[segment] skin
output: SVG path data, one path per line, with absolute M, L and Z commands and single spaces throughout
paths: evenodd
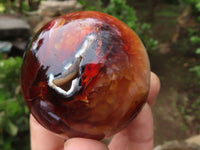
M 108 146 L 102 142 L 90 139 L 80 138 L 72 138 L 64 142 L 63 138 L 57 136 L 44 128 L 30 115 L 31 138 L 31 149 L 34 150 L 81 150 L 95 150 L 153 150 L 153 125 L 152 108 L 154 104 L 160 89 L 160 81 L 158 77 L 153 73 L 151 73 L 151 80 L 149 96 L 147 101 L 143 108 L 136 118 L 124 129 L 115 135 Z

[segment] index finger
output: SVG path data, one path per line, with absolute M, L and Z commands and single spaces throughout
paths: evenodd
M 64 148 L 64 140 L 66 140 L 62 138 L 49 131 L 40 125 L 31 114 L 30 117 L 30 123 L 31 141 L 31 150 L 63 150 Z
M 155 74 L 151 74 L 151 81 L 150 90 L 147 102 L 144 106 L 141 111 L 138 115 L 128 126 L 128 127 L 116 134 L 113 138 L 109 146 L 110 149 L 113 150 L 132 149 L 137 150 L 152 150 L 153 148 L 153 119 L 151 109 L 150 105 L 151 107 L 154 104 L 160 88 L 160 82 L 158 78 Z

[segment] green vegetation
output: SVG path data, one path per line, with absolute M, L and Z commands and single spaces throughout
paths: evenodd
M 187 132 L 191 130 L 196 133 L 200 133 L 200 128 L 199 124 L 200 120 L 200 62 L 199 63 L 200 55 L 200 0 L 160 0 L 157 4 L 156 10 L 152 11 L 154 14 L 155 20 L 147 21 L 146 16 L 150 13 L 147 7 L 143 8 L 143 6 L 146 6 L 145 1 L 141 1 L 137 7 L 128 5 L 131 0 L 97 0 L 93 1 L 89 0 L 78 0 L 83 6 L 83 10 L 95 10 L 110 14 L 122 21 L 136 32 L 144 43 L 149 53 L 152 66 L 152 70 L 159 74 L 162 84 L 162 88 L 176 94 L 174 97 L 170 95 L 172 100 L 165 106 L 169 112 L 173 110 L 168 117 L 171 122 L 175 122 L 181 126 L 182 130 Z M 23 58 L 17 57 L 4 58 L 0 53 L 0 150 L 26 150 L 30 149 L 29 138 L 29 112 L 24 100 L 23 99 L 20 87 L 20 69 Z M 0 14 L 5 13 L 23 13 L 27 11 L 37 10 L 40 0 L 0 0 Z M 188 7 L 191 8 L 190 17 L 187 23 L 193 26 L 182 26 L 178 29 L 176 41 L 173 43 L 172 37 L 180 22 L 180 17 L 183 13 L 183 10 Z M 154 39 L 159 39 L 160 44 L 164 44 L 164 49 L 170 49 L 168 53 L 159 54 L 158 41 Z M 165 108 L 161 107 L 157 108 L 157 109 L 165 112 Z M 36 7 L 32 8 L 32 3 L 36 3 Z M 167 100 L 168 92 L 163 99 Z M 165 113 L 162 117 L 166 117 Z M 175 111 L 175 116 L 172 115 Z M 165 68 L 162 70 L 159 68 Z
M 190 66 L 188 70 L 191 74 L 189 86 L 190 88 L 188 91 L 188 100 L 183 100 L 181 99 L 177 100 L 176 105 L 175 105 L 183 121 L 182 123 L 182 127 L 186 130 L 192 130 L 191 127 L 198 132 L 200 131 L 199 120 L 200 122 L 200 97 L 199 93 L 200 79 L 200 65 L 199 61 L 198 61 Z M 191 14 L 194 20 L 194 27 L 190 28 L 188 28 L 186 32 L 187 38 L 186 36 L 185 40 L 185 49 L 181 50 L 186 52 L 186 54 L 192 55 L 188 58 L 192 57 L 195 60 L 199 60 L 200 57 L 200 23 L 200 1 L 198 0 L 184 0 L 183 2 L 182 0 L 182 5 L 185 5 L 185 7 L 191 7 L 192 9 Z M 179 43 L 183 45 L 184 45 L 183 43 Z
M 29 148 L 29 128 L 28 123 L 29 125 L 28 116 L 29 112 L 26 106 L 21 93 L 20 88 L 20 72 L 21 68 L 22 58 L 18 57 L 14 58 L 12 57 L 6 60 L 0 59 L 0 114 L 0 149 L 3 150 L 28 150 Z
M 200 58 L 199 55 L 200 57 L 200 27 L 195 29 L 190 29 L 190 40 L 191 44 L 195 46 L 195 52 L 197 56 L 196 57 Z M 195 8 L 194 11 L 194 15 L 196 19 L 194 19 L 198 22 L 199 22 L 200 14 L 200 1 L 198 0 L 188 0 L 191 5 L 191 6 Z M 190 71 L 195 72 L 197 77 L 199 80 L 198 84 L 200 85 L 200 64 L 196 65 L 194 67 L 190 68 Z M 200 99 L 200 96 L 199 96 L 197 100 Z M 200 103 L 198 106 L 200 107 Z
M 190 40 L 191 44 L 195 46 L 196 47 L 195 51 L 197 55 L 200 54 L 200 28 L 198 27 L 194 28 L 188 29 L 189 37 L 190 35 Z M 191 6 L 191 7 L 195 8 L 193 10 L 193 14 L 197 23 L 199 22 L 200 14 L 200 1 L 196 0 L 187 0 L 188 2 Z
M 26 11 L 35 10 L 37 9 L 41 1 L 42 0 L 0 0 L 0 14 L 5 13 L 22 13 Z
M 200 119 L 200 108 L 199 110 L 200 104 L 200 97 L 197 98 L 197 99 L 190 101 L 192 100 L 188 100 L 178 99 L 177 100 L 173 105 L 173 109 L 179 112 L 178 116 L 175 116 L 181 119 L 183 121 L 179 124 L 181 125 L 181 129 L 185 132 L 191 127 L 195 128 L 192 130 L 200 131 L 199 121 Z
M 126 0 L 110 0 L 110 2 L 108 6 L 102 9 L 102 12 L 104 12 L 113 16 L 124 22 L 126 24 L 137 33 L 144 43 L 148 51 L 149 50 L 155 50 L 158 43 L 159 42 L 155 40 L 150 36 L 151 34 L 151 25 L 147 23 L 143 23 L 139 22 L 138 18 L 137 18 L 135 10 L 131 7 L 126 4 Z
M 126 4 L 126 0 L 110 0 L 110 2 L 107 6 L 103 7 L 102 3 L 98 1 L 96 1 L 96 4 L 86 3 L 86 0 L 81 0 L 80 3 L 83 4 L 84 4 L 84 9 L 87 10 L 98 10 L 105 13 L 110 14 L 110 15 L 115 17 L 122 21 L 126 24 L 137 33 L 144 43 L 148 51 L 149 50 L 155 50 L 158 43 L 158 41 L 152 38 L 151 33 L 152 35 L 151 29 L 151 25 L 147 23 L 141 23 L 138 19 L 136 15 L 136 13 L 134 9 Z M 95 9 L 95 7 L 93 6 L 98 6 L 99 9 Z
M 4 7 L 3 3 L 0 3 L 0 13 L 3 13 L 5 11 L 5 7 Z

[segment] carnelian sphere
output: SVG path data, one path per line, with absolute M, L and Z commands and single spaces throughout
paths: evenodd
M 81 11 L 64 15 L 55 19 L 44 26 L 35 36 L 29 45 L 24 57 L 21 76 L 21 82 L 23 95 L 30 110 L 33 115 L 42 126 L 66 138 L 77 137 L 83 137 L 101 140 L 116 133 L 126 126 L 137 114 L 145 102 L 147 98 L 149 87 L 150 68 L 147 54 L 142 43 L 136 34 L 125 24 L 113 17 L 103 13 L 92 11 Z

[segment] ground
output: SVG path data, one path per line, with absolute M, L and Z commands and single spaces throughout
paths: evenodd
M 186 63 L 182 62 L 186 59 L 177 58 L 173 58 L 176 56 L 164 55 L 162 56 L 156 56 L 155 57 L 150 59 L 157 59 L 156 64 L 153 63 L 155 61 L 150 61 L 152 62 L 152 71 L 156 72 L 156 73 L 159 77 L 161 81 L 161 89 L 156 102 L 155 106 L 153 110 L 155 126 L 155 144 L 161 144 L 165 142 L 165 141 L 178 140 L 182 140 L 187 138 L 193 135 L 197 133 L 190 130 L 192 129 L 188 129 L 188 124 L 185 122 L 183 114 L 180 113 L 180 109 L 176 105 L 181 105 L 185 102 L 182 101 L 187 101 L 189 100 L 187 91 L 188 87 L 188 83 L 190 82 L 188 78 L 191 74 L 192 73 L 188 71 L 188 67 L 183 66 Z M 178 59 L 179 61 L 176 60 Z
M 185 43 L 180 40 L 178 44 L 173 44 L 172 40 L 177 28 L 178 23 L 177 20 L 179 12 L 178 7 L 174 6 L 172 7 L 166 4 L 167 5 L 159 5 L 155 10 L 155 17 L 152 23 L 153 34 L 155 39 L 159 40 L 160 43 L 165 43 L 169 46 L 167 51 L 164 50 L 164 54 L 159 50 L 153 52 L 149 52 L 150 61 L 152 71 L 156 73 L 159 77 L 161 81 L 161 89 L 157 101 L 153 110 L 155 126 L 155 145 L 163 144 L 167 141 L 176 140 L 183 140 L 189 137 L 200 133 L 198 125 L 198 120 L 194 119 L 196 117 L 190 114 L 189 116 L 186 109 L 190 109 L 188 103 L 192 103 L 197 95 L 199 91 L 196 86 L 197 81 L 193 72 L 188 70 L 197 63 L 197 58 L 192 56 L 188 56 L 182 49 Z M 183 37 L 183 38 L 189 38 L 187 37 Z

